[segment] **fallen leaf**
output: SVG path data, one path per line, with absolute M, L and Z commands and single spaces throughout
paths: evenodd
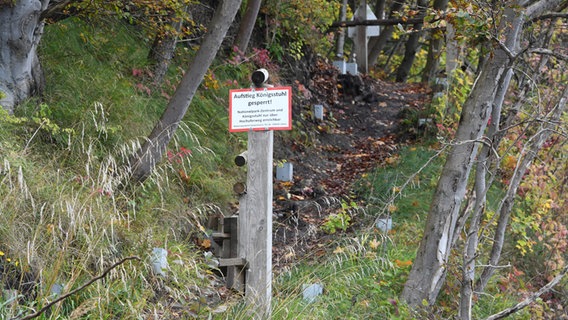
M 411 265 L 412 265 L 412 261 L 411 260 L 403 261 L 396 259 L 394 260 L 395 264 L 399 267 L 407 267 Z
M 382 242 L 378 241 L 375 237 L 369 244 L 371 249 L 377 249 L 378 247 L 381 243 Z
M 338 254 L 344 253 L 344 249 L 342 247 L 338 246 L 333 252 L 333 253 Z
M 205 239 L 201 242 L 201 246 L 206 249 L 211 247 L 211 241 L 209 239 Z

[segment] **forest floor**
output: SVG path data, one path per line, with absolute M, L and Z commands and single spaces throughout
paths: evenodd
M 297 135 L 275 133 L 274 160 L 293 163 L 293 181 L 274 181 L 274 219 L 273 262 L 275 272 L 301 258 L 307 258 L 308 253 L 315 258 L 326 253 L 330 246 L 321 245 L 334 239 L 320 229 L 328 216 L 341 211 L 341 203 L 358 203 L 357 207 L 364 208 L 364 204 L 353 192 L 354 184 L 365 174 L 380 166 L 391 163 L 400 147 L 414 140 L 419 129 L 416 124 L 404 117 L 422 113 L 429 102 L 431 90 L 424 85 L 418 84 L 392 83 L 374 79 L 366 75 L 355 76 L 339 74 L 333 66 L 320 60 L 311 67 L 309 82 L 305 85 L 295 82 L 301 97 L 295 97 L 293 109 L 294 124 Z M 315 119 L 312 108 L 315 103 L 324 106 L 324 116 L 322 120 Z M 357 221 L 351 221 L 351 226 L 357 225 Z

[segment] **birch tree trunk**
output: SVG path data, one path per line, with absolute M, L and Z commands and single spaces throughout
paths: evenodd
M 471 92 L 464 104 L 454 143 L 448 156 L 440 177 L 429 212 L 423 237 L 415 260 L 402 294 L 402 298 L 412 307 L 418 307 L 422 305 L 424 299 L 429 305 L 433 305 L 445 280 L 447 263 L 453 242 L 454 232 L 459 215 L 462 202 L 466 193 L 468 178 L 478 152 L 478 147 L 488 122 L 501 78 L 509 67 L 509 56 L 500 46 L 491 54 L 475 82 Z
M 505 17 L 499 31 L 504 34 L 505 43 L 501 43 L 490 52 L 475 82 L 471 92 L 464 104 L 455 139 L 442 171 L 430 208 L 423 237 L 410 273 L 401 297 L 412 307 L 421 307 L 424 300 L 430 305 L 434 304 L 445 279 L 448 260 L 453 241 L 454 231 L 466 190 L 468 178 L 477 155 L 478 147 L 485 130 L 493 107 L 500 109 L 501 105 L 493 103 L 500 101 L 500 93 L 507 89 L 508 72 L 511 67 L 510 58 L 515 52 L 514 44 L 518 42 L 523 20 L 534 17 L 559 5 L 563 1 L 543 0 L 532 4 L 523 10 L 514 3 L 509 3 L 512 13 Z M 496 35 L 494 39 L 501 39 L 501 35 Z
M 204 76 L 215 57 L 228 30 L 240 6 L 242 0 L 226 0 L 219 4 L 208 28 L 209 32 L 197 53 L 191 65 L 183 77 L 160 119 L 142 147 L 130 161 L 129 166 L 131 181 L 142 182 L 150 175 L 156 163 L 160 161 L 167 146 L 187 111 L 194 95 Z
M 43 32 L 44 24 L 41 20 L 40 15 L 48 6 L 49 0 L 19 0 L 14 2 L 10 1 L 0 2 L 0 105 L 10 113 L 13 113 L 15 107 L 24 100 L 32 96 L 41 94 L 44 86 L 44 79 L 37 53 L 37 48 Z
M 509 220 L 512 208 L 514 203 L 514 199 L 523 177 L 545 142 L 551 135 L 566 107 L 568 99 L 568 87 L 565 87 L 563 95 L 556 106 L 545 118 L 546 121 L 541 123 L 540 127 L 536 134 L 531 138 L 528 144 L 522 151 L 522 156 L 518 161 L 517 166 L 512 177 L 505 196 L 499 205 L 497 212 L 499 216 L 492 248 L 490 255 L 489 261 L 484 269 L 476 286 L 476 290 L 483 291 L 492 276 L 499 261 L 505 238 L 505 233 Z

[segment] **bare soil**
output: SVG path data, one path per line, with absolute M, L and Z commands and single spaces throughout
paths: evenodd
M 401 118 L 410 111 L 418 113 L 429 103 L 430 90 L 423 85 L 385 82 L 366 76 L 339 75 L 336 68 L 319 59 L 311 66 L 305 84 L 295 80 L 293 110 L 294 132 L 275 132 L 274 158 L 276 162 L 286 161 L 293 164 L 293 182 L 274 181 L 274 220 L 273 259 L 275 270 L 308 254 L 323 255 L 326 249 L 322 245 L 331 238 L 321 230 L 321 226 L 329 215 L 338 212 L 342 199 L 357 200 L 357 195 L 353 193 L 353 185 L 364 174 L 382 165 L 397 152 L 398 148 L 412 138 L 408 122 Z M 324 106 L 324 116 L 322 120 L 314 118 L 313 108 L 316 104 Z

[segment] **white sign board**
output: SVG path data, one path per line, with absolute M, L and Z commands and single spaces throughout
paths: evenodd
M 291 87 L 275 87 L 273 88 L 239 89 L 235 90 L 230 90 L 229 103 L 229 131 L 233 132 L 246 131 L 275 130 L 291 130 L 292 126 L 292 121 L 291 112 L 292 102 Z
M 380 34 L 380 26 L 367 26 L 366 29 L 366 36 L 369 37 L 379 36 Z M 367 12 L 366 16 L 366 20 L 377 20 L 377 18 L 370 7 L 367 4 L 366 12 Z M 357 36 L 357 27 L 349 27 L 348 30 L 348 37 L 351 38 L 355 39 Z M 352 20 L 353 22 L 354 18 L 359 16 L 359 12 L 360 8 L 358 8 L 355 12 L 353 16 Z

